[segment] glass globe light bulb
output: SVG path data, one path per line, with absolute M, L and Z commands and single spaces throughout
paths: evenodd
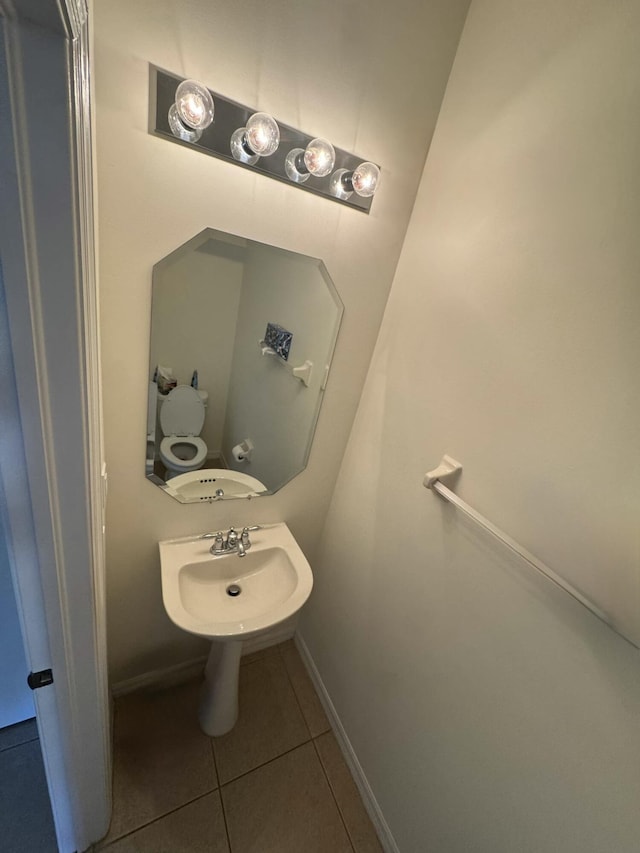
M 242 127 L 234 131 L 230 140 L 230 148 L 233 158 L 238 161 L 250 165 L 255 165 L 259 159 L 259 155 L 251 153 L 246 142 L 246 128 Z
M 174 136 L 187 142 L 196 142 L 201 138 L 203 131 L 212 123 L 214 114 L 214 102 L 209 90 L 197 81 L 193 80 L 185 80 L 177 87 L 174 102 L 171 106 L 168 113 L 168 121 L 170 129 Z
M 318 177 L 323 177 L 329 174 L 333 169 L 335 162 L 335 150 L 331 143 L 327 140 L 320 138 L 314 138 L 307 146 L 304 155 L 304 162 L 306 167 L 310 173 Z
M 247 144 L 254 153 L 260 156 L 270 156 L 277 150 L 280 140 L 280 132 L 276 121 L 268 114 L 263 112 L 259 112 L 252 115 L 247 122 L 245 134 Z
M 306 182 L 310 176 L 310 172 L 304 166 L 304 171 L 299 170 L 302 168 L 301 163 L 304 165 L 304 158 L 305 150 L 301 148 L 293 148 L 287 155 L 285 159 L 285 172 L 289 180 L 300 184 Z
M 342 168 L 335 171 L 332 175 L 330 181 L 329 190 L 330 194 L 339 199 L 344 200 L 348 200 L 353 193 L 351 178 L 352 173 L 346 169 Z
M 380 170 L 374 163 L 368 162 L 363 162 L 354 171 L 351 178 L 354 191 L 362 197 L 368 197 L 373 196 L 376 191 L 379 180 Z
M 179 84 L 176 91 L 175 104 L 179 118 L 184 124 L 193 129 L 204 130 L 213 122 L 214 114 L 214 104 L 212 96 L 208 89 L 196 80 L 188 79 Z

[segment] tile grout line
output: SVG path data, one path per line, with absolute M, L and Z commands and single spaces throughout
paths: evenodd
M 294 747 L 242 774 L 226 782 L 220 784 L 219 788 L 226 827 L 226 814 L 224 810 L 224 801 L 222 795 L 222 789 L 251 774 L 277 761 L 281 758 L 310 743 L 313 747 L 324 777 L 326 780 L 333 800 L 339 815 L 353 853 L 356 853 L 355 847 L 348 829 L 345 822 L 342 811 L 337 800 L 332 786 L 327 774 L 323 763 L 315 744 L 315 738 L 312 738 Z M 230 840 L 229 838 L 229 843 L 230 853 L 233 853 Z M 318 738 L 330 732 L 324 732 L 317 736 Z
M 312 737 L 290 748 L 278 755 L 273 757 L 251 769 L 246 771 L 239 775 L 234 777 L 223 783 L 220 783 L 220 790 L 229 785 L 260 769 L 261 769 L 305 745 L 312 742 Z
M 335 804 L 348 839 L 352 849 L 356 853 L 356 848 L 350 833 L 331 781 L 327 772 L 316 744 L 316 739 L 313 737 L 312 742 L 314 749 Z M 318 737 L 328 733 L 327 731 Z
M 316 735 L 311 734 L 311 729 L 304 714 L 295 686 L 289 674 L 289 670 L 281 646 L 279 650 L 287 677 L 292 688 L 297 703 L 310 735 L 312 744 L 326 780 L 332 797 L 337 809 L 343 826 L 352 849 L 355 853 L 356 848 L 343 815 L 339 802 L 328 774 L 325 768 L 324 763 L 316 745 L 316 739 L 330 733 L 333 734 L 333 730 L 329 721 L 327 720 L 329 727 L 326 731 L 320 732 Z M 312 688 L 315 694 L 315 688 L 312 684 Z
M 300 713 L 308 736 L 301 742 L 268 760 L 246 771 L 223 783 L 220 778 L 214 743 L 216 739 L 208 737 L 211 750 L 217 787 L 212 788 L 127 832 L 112 839 L 107 844 L 95 849 L 107 850 L 116 843 L 135 834 L 187 806 L 218 790 L 220 800 L 229 852 L 233 853 L 222 792 L 223 788 L 295 751 L 308 743 L 312 743 L 316 755 L 319 761 L 333 798 L 352 849 L 356 851 L 345 823 L 344 818 L 315 743 L 315 738 L 332 731 L 331 727 L 315 736 L 312 734 L 285 659 L 283 649 L 284 643 L 279 643 L 273 657 L 280 659 Z M 264 658 L 272 656 L 266 655 L 248 663 L 244 665 L 262 662 Z M 114 711 L 114 724 L 117 711 L 117 707 Z
M 216 777 L 218 784 L 218 789 L 225 830 L 229 852 L 229 853 L 233 853 L 231 843 L 224 801 L 222 795 L 222 786 L 218 769 L 213 737 L 209 737 L 211 751 L 212 753 Z
M 307 721 L 294 684 L 291 678 L 281 646 L 279 650 L 289 682 L 292 688 L 297 703 L 310 736 L 313 747 L 324 776 L 326 780 L 341 821 L 352 849 L 355 853 L 355 847 L 347 826 L 341 809 L 339 804 L 315 742 L 316 738 L 333 732 L 329 722 L 329 729 L 325 732 L 320 733 L 316 736 L 312 735 L 310 727 Z
M 95 843 L 93 846 L 97 852 L 107 849 L 117 842 L 134 834 L 139 831 L 148 827 L 162 819 L 199 800 L 220 789 L 220 787 L 215 760 L 215 755 L 213 757 L 215 780 L 215 786 L 207 790 L 171 809 L 134 828 L 129 831 L 115 837 L 107 843 L 103 845 L 101 840 Z M 117 717 L 123 712 L 118 702 L 113 702 L 113 721 L 112 725 L 113 735 L 113 751 L 115 756 L 116 744 Z M 115 757 L 112 768 L 112 778 L 111 783 L 113 795 L 115 772 Z M 181 686 L 175 684 L 170 690 Z M 112 811 L 111 823 L 113 820 L 113 809 Z M 211 742 L 211 737 L 207 739 Z
M 6 747 L 0 748 L 0 755 L 5 752 L 8 752 L 14 749 L 39 740 L 38 736 Z
M 281 653 L 281 646 L 284 644 L 277 644 L 278 651 L 274 656 L 281 658 L 286 677 L 291 688 L 302 718 L 308 737 L 299 743 L 283 752 L 228 780 L 223 783 L 218 774 L 216 761 L 216 772 L 218 776 L 218 781 L 220 789 L 263 767 L 275 761 L 279 758 L 312 741 L 314 736 L 311 733 L 296 693 L 295 688 L 292 683 L 283 657 Z M 264 659 L 261 658 L 256 661 L 251 661 L 249 665 L 260 662 Z M 215 739 L 211 738 L 213 744 Z
M 220 794 L 220 799 L 225 827 L 225 831 L 230 852 L 232 853 L 231 844 L 222 794 L 222 788 L 277 760 L 287 754 L 312 741 L 312 736 L 303 713 L 294 687 L 289 676 L 285 661 L 282 656 L 280 647 L 273 656 L 281 659 L 285 672 L 301 714 L 308 736 L 305 740 L 280 754 L 223 783 L 220 778 L 215 752 L 214 738 L 208 737 L 214 764 L 217 786 L 178 806 L 142 824 L 127 832 L 112 839 L 98 850 L 106 850 L 117 842 L 132 835 L 141 830 L 146 828 L 186 806 L 218 790 Z M 249 662 L 245 665 L 261 662 L 263 658 Z
M 356 843 L 354 841 L 348 827 L 336 793 L 317 746 L 316 741 L 327 734 L 331 734 L 335 740 L 336 736 L 331 722 L 327 714 L 328 729 L 315 735 L 312 735 L 312 742 L 316 753 L 329 787 L 354 853 L 357 853 Z M 347 765 L 347 771 L 350 777 L 354 782 L 352 773 Z M 313 683 L 312 688 L 316 696 L 320 699 Z M 360 798 L 360 793 L 357 794 Z M 304 660 L 302 662 L 304 667 Z
M 100 841 L 96 842 L 95 847 L 96 851 L 108 850 L 114 844 L 133 835 L 139 831 L 147 828 L 159 821 L 175 813 L 185 807 L 194 803 L 220 789 L 218 788 L 213 788 L 176 807 L 125 833 L 112 839 L 106 844 L 102 846 Z
M 289 672 L 285 658 L 282 649 L 282 643 L 278 648 L 280 658 L 289 684 L 291 688 L 306 729 L 309 734 L 309 739 L 313 741 L 313 734 L 308 723 L 294 684 Z
M 281 643 L 278 644 L 256 652 L 249 653 L 246 657 L 250 657 L 255 654 L 260 654 L 260 656 L 251 660 L 244 659 L 241 656 L 240 665 L 241 667 L 248 666 L 262 661 L 266 658 L 274 656 L 279 656 Z M 276 649 L 279 651 L 269 651 L 269 649 Z M 264 655 L 260 653 L 264 651 Z

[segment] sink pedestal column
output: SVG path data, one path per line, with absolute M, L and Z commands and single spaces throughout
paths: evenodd
M 220 736 L 230 731 L 236 723 L 238 715 L 238 692 L 239 670 L 243 641 L 233 640 L 212 642 L 211 649 L 205 669 L 205 682 L 203 686 L 199 712 L 199 720 L 202 731 L 211 736 Z

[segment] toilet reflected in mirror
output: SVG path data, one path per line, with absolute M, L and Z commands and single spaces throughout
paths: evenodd
M 166 470 L 165 481 L 181 474 L 197 470 L 203 466 L 207 457 L 207 445 L 200 436 L 205 420 L 205 414 L 208 397 L 207 392 L 198 390 L 188 385 L 178 385 L 164 397 L 159 396 L 159 422 L 163 437 L 159 449 L 160 458 Z
M 176 500 L 185 503 L 272 494 L 304 469 L 309 455 L 343 311 L 342 303 L 321 260 L 208 228 L 155 264 L 153 272 L 147 432 L 145 476 Z M 189 474 L 179 488 L 170 486 L 177 477 Z

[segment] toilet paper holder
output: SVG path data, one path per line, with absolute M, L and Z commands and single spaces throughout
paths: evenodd
M 248 437 L 232 448 L 232 453 L 233 457 L 236 462 L 249 462 L 254 448 L 253 442 Z

